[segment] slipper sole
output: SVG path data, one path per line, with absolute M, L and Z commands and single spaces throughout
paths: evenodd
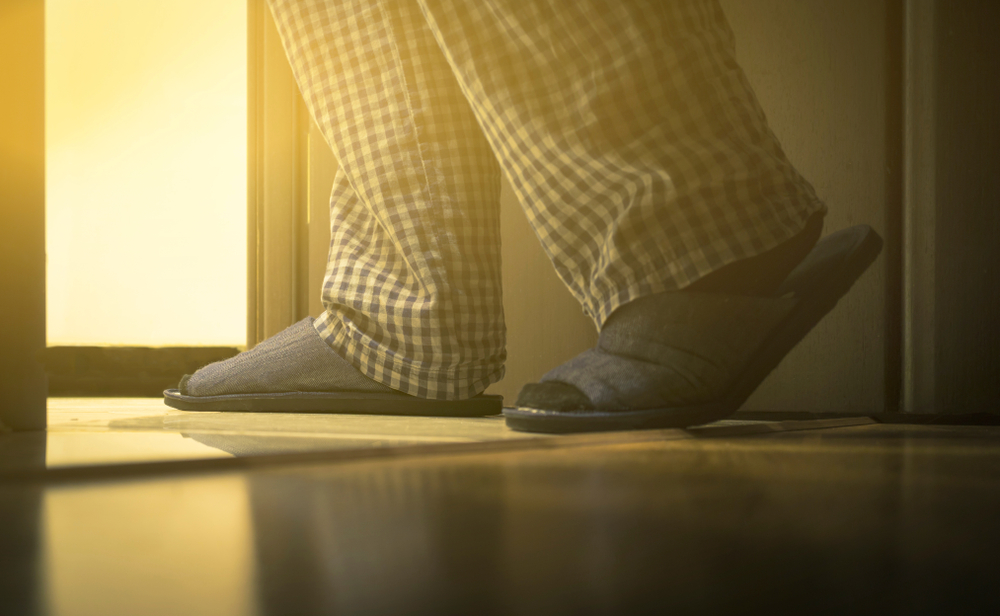
M 503 397 L 499 395 L 480 395 L 464 400 L 436 400 L 417 398 L 403 394 L 365 393 L 357 392 L 292 392 L 206 396 L 189 396 L 181 394 L 178 389 L 164 390 L 164 403 L 173 408 L 186 411 L 271 412 L 303 413 L 360 414 L 450 417 L 476 417 L 501 414 Z
M 815 268 L 822 268 L 824 276 L 820 282 L 804 290 L 797 305 L 754 354 L 747 366 L 724 397 L 716 402 L 683 407 L 612 411 L 559 411 L 521 407 L 503 409 L 508 427 L 520 431 L 554 433 L 643 429 L 658 428 L 681 428 L 716 421 L 735 413 L 780 362 L 833 308 L 874 261 L 882 249 L 882 240 L 875 231 L 865 224 L 837 232 L 822 239 L 809 255 L 828 253 L 835 246 L 836 258 L 816 263 Z M 808 256 L 788 278 L 795 276 L 798 270 L 812 267 Z M 808 271 L 799 277 L 809 278 Z

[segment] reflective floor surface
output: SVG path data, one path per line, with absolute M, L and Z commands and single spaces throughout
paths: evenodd
M 497 440 L 529 438 L 533 436 L 508 430 L 501 418 L 413 418 L 394 416 L 374 416 L 270 413 L 197 413 L 178 411 L 165 406 L 161 398 L 49 398 L 47 434 L 0 434 L 0 472 L 41 465 L 50 468 L 88 465 L 187 460 L 206 460 L 239 456 L 374 447 L 386 447 L 438 443 L 468 443 Z
M 150 478 L 4 482 L 0 488 L 0 613 L 69 615 L 250 614 L 582 614 L 595 613 L 996 614 L 1000 608 L 997 578 L 1000 542 L 1000 428 L 875 425 L 749 434 L 722 430 L 674 438 L 671 431 L 610 435 L 602 441 L 504 451 L 462 452 L 415 450 L 413 454 L 377 459 L 339 458 L 307 464 L 184 473 Z
M 161 398 L 50 398 L 48 404 L 48 430 L 44 433 L 0 433 L 0 477 L 32 470 L 144 463 L 217 460 L 226 458 L 364 449 L 393 449 L 406 446 L 492 443 L 552 437 L 508 430 L 501 416 L 474 418 L 449 418 L 355 415 L 272 413 L 183 412 L 165 406 Z M 723 421 L 694 431 L 740 430 L 773 430 L 781 422 Z M 688 438 L 690 433 L 680 430 L 662 434 L 662 438 Z

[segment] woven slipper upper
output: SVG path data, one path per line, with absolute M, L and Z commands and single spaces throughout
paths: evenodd
M 392 389 L 369 379 L 337 355 L 322 339 L 314 328 L 312 318 L 306 318 L 262 342 L 252 349 L 229 359 L 206 366 L 182 380 L 180 388 L 183 395 L 198 396 L 292 392 L 325 392 L 348 391 L 393 393 Z
M 531 397 L 537 398 L 547 383 L 562 383 L 573 386 L 589 400 L 589 409 L 605 411 L 674 407 L 712 402 L 721 398 L 746 366 L 755 352 L 796 306 L 798 299 L 790 297 L 751 297 L 706 293 L 674 292 L 650 296 L 624 306 L 609 319 L 602 330 L 596 348 L 588 350 L 544 375 Z M 567 398 L 566 388 L 552 389 L 552 395 Z

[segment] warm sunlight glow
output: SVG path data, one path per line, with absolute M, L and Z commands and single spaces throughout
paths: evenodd
M 245 0 L 171 0 L 167 2 L 108 0 L 46 0 L 47 298 L 48 344 L 237 345 L 245 343 L 246 269 L 246 4 Z
M 44 493 L 42 527 L 43 533 L 41 565 L 44 569 L 46 613 L 65 615 L 99 615 L 132 614 L 147 616 L 239 616 L 254 613 L 254 539 L 248 489 L 244 478 L 235 476 L 220 479 L 180 482 L 147 481 L 118 484 L 101 490 L 57 489 Z M 130 555 L 125 558 L 107 558 L 109 554 Z

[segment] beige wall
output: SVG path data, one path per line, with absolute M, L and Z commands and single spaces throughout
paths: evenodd
M 885 2 L 869 0 L 815 0 L 792 2 L 785 0 L 726 0 L 722 2 L 737 36 L 738 56 L 789 156 L 829 205 L 826 232 L 864 222 L 884 233 L 884 204 L 886 192 Z M 845 300 L 816 328 L 749 400 L 745 408 L 763 410 L 856 411 L 878 412 L 883 409 L 884 258 L 880 258 Z M 508 357 L 506 378 L 489 390 L 504 395 L 507 404 L 513 403 L 521 386 L 596 343 L 596 330 L 552 269 L 506 182 L 502 192 L 502 215 L 504 304 L 508 330 Z M 314 144 L 311 150 L 325 168 L 312 172 L 310 197 L 314 240 L 319 242 L 329 218 L 323 218 L 331 175 L 328 153 Z M 316 312 L 325 248 L 312 245 L 311 305 Z
M 829 208 L 825 233 L 864 222 L 886 237 L 886 196 L 892 194 L 887 159 L 886 126 L 887 2 L 869 0 L 815 0 L 791 2 L 784 0 L 723 0 L 723 5 L 737 35 L 738 56 L 789 158 L 812 183 Z M 761 410 L 858 411 L 878 412 L 884 409 L 885 278 L 887 250 L 838 306 L 788 357 L 751 398 L 744 408 Z

